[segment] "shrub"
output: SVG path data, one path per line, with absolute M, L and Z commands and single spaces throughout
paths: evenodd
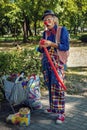
M 87 34 L 83 35 L 80 37 L 80 39 L 82 42 L 87 42 Z
M 17 52 L 17 50 L 9 52 L 0 52 L 0 76 L 4 75 L 4 74 L 19 73 L 22 71 L 26 72 L 25 73 L 25 75 L 29 75 L 29 76 L 33 74 L 39 74 L 40 78 L 40 85 L 42 89 L 44 86 L 43 78 L 42 75 L 41 70 L 41 66 L 40 53 L 37 52 L 36 49 L 28 50 L 30 49 L 26 49 L 21 51 L 18 50 Z M 2 97 L 3 96 L 1 92 L 0 94 L 0 101 Z
M 7 74 L 12 73 L 18 73 L 24 70 L 26 74 L 30 74 L 34 73 L 35 74 L 39 74 L 41 69 L 41 63 L 39 55 L 41 54 L 37 53 L 38 52 L 34 49 L 30 50 L 26 49 L 24 50 L 20 51 L 22 52 L 15 50 L 17 51 L 5 52 L 0 52 L 0 73 L 4 74 L 3 73 Z

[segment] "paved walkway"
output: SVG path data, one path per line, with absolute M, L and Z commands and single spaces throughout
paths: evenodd
M 37 111 L 33 111 L 31 114 L 31 124 L 27 127 L 21 127 L 7 124 L 4 120 L 6 116 L 7 116 L 9 112 L 8 113 L 6 106 L 4 110 L 1 106 L 2 113 L 2 115 L 0 111 L 0 130 L 51 130 L 49 129 L 56 130 L 87 130 L 87 98 L 85 97 L 80 96 L 68 95 L 66 93 L 66 118 L 64 123 L 62 124 L 56 124 L 55 122 L 56 116 L 52 114 L 46 114 L 45 115 L 44 110 L 48 105 L 48 94 L 45 94 L 45 96 L 43 96 L 41 100 L 43 105 L 43 109 Z
M 83 47 L 70 47 L 70 53 L 69 58 L 67 64 L 68 67 L 82 67 L 87 66 L 87 59 L 86 61 L 87 57 L 87 46 Z

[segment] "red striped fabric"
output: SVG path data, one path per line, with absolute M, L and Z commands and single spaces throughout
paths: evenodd
M 58 50 L 58 52 L 57 50 L 58 54 L 60 61 L 62 61 L 65 65 L 66 63 L 69 55 L 69 51 L 62 51 Z M 56 41 L 59 45 L 60 43 L 60 39 L 61 31 L 62 27 L 60 25 L 57 30 L 56 39 L 58 41 Z

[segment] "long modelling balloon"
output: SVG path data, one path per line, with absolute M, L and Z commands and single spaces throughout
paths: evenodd
M 66 89 L 66 87 L 63 82 L 59 76 L 57 71 L 55 67 L 49 54 L 47 48 L 43 47 L 46 55 L 52 68 L 57 79 L 61 85 L 61 88 L 62 86 L 65 91 Z M 44 44 L 44 39 L 43 39 L 39 42 L 42 44 Z

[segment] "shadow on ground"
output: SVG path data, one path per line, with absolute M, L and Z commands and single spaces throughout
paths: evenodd
M 80 95 L 87 96 L 87 67 L 70 67 L 72 68 L 68 68 L 68 71 L 67 69 L 66 73 L 65 83 L 67 87 L 67 93 L 70 94 L 75 94 Z
M 47 94 L 45 95 L 41 98 L 42 105 L 43 103 L 43 108 L 39 110 L 33 111 L 31 113 L 31 124 L 27 127 L 22 127 L 9 124 L 8 125 L 5 121 L 6 116 L 10 114 L 11 112 L 12 114 L 10 107 L 5 102 L 5 105 L 1 104 L 0 115 L 0 130 L 30 130 L 50 130 L 48 129 L 57 130 L 55 129 L 60 130 L 75 130 L 77 129 L 82 130 L 86 130 L 87 128 L 87 122 L 86 124 L 87 118 L 87 98 L 81 96 L 77 96 L 69 95 L 66 94 L 66 119 L 64 123 L 60 125 L 59 125 L 55 123 L 56 115 L 52 114 L 48 114 L 44 113 L 44 110 L 47 106 L 48 108 L 48 96 Z

